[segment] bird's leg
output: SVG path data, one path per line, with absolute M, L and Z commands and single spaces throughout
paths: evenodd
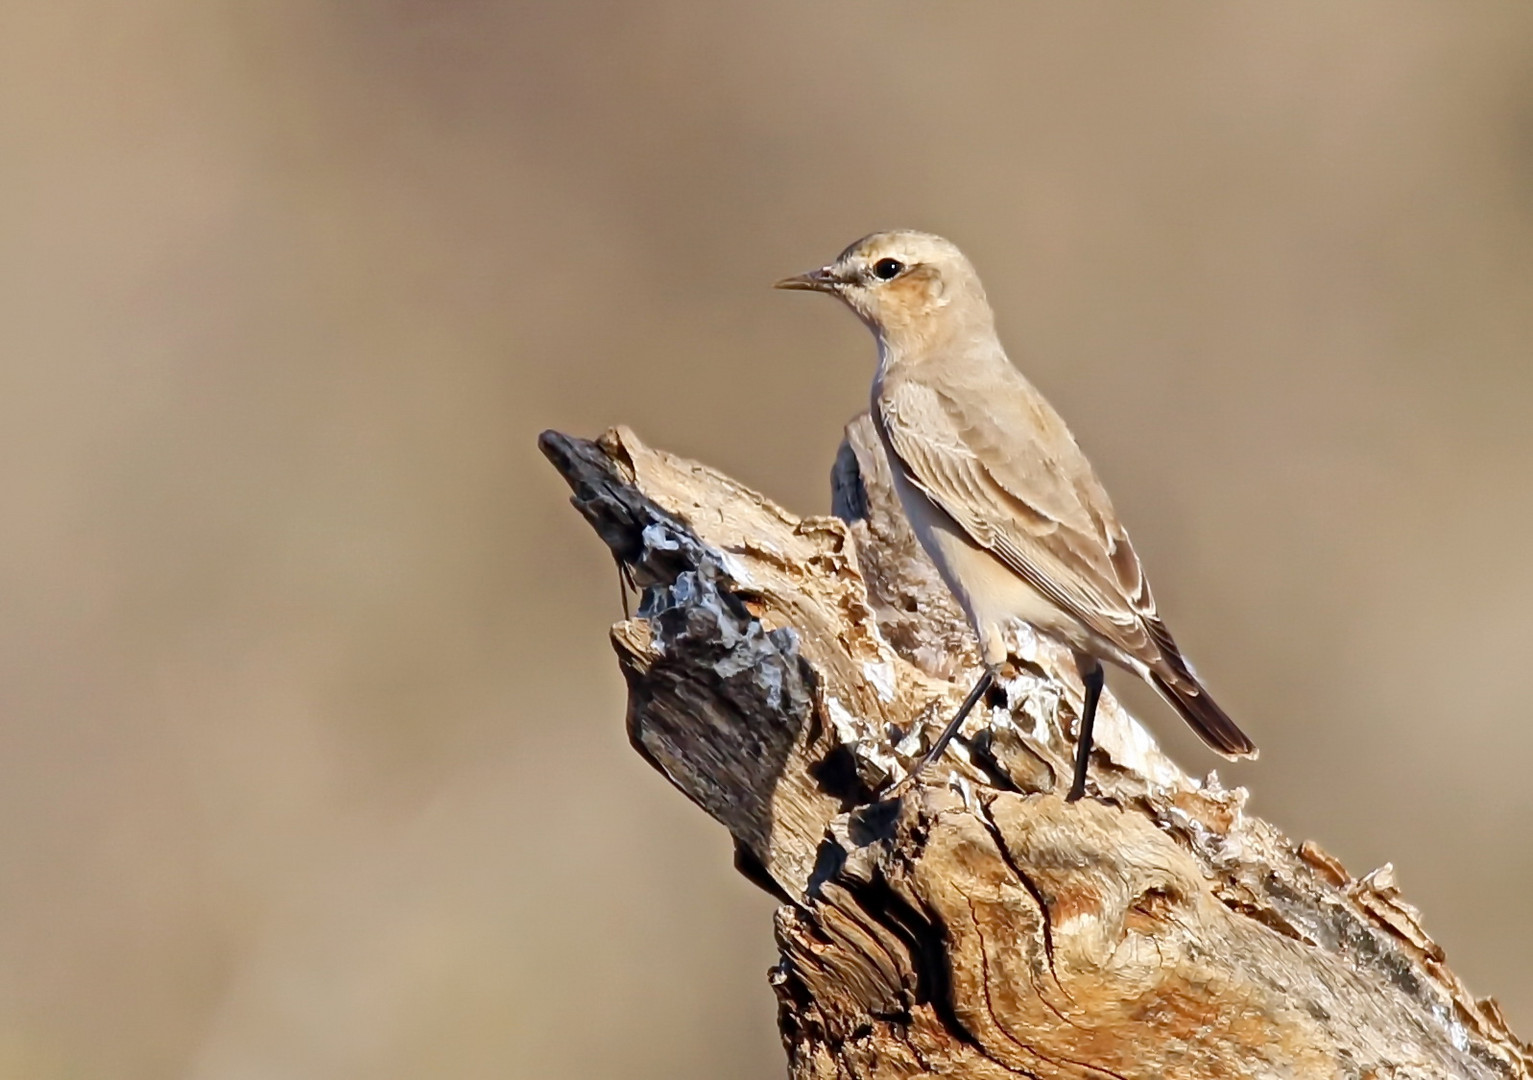
M 917 762 L 908 774 L 889 790 L 889 797 L 898 797 L 915 782 L 923 770 L 941 755 L 968 715 L 995 682 L 995 669 L 988 666 L 952 718 L 939 735 L 931 747 Z
M 1078 737 L 1073 781 L 1065 801 L 1072 802 L 1079 800 L 1084 794 L 1090 754 L 1092 749 L 1094 721 L 1105 678 L 1105 674 L 1101 662 L 1093 658 L 1082 657 L 1080 661 L 1084 693 L 1084 704 L 1078 727 Z

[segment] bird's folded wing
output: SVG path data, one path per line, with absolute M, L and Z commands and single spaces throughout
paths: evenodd
M 1012 410 L 966 409 L 939 390 L 916 381 L 885 387 L 878 401 L 879 420 L 897 460 L 893 463 L 972 539 L 1054 604 L 1102 638 L 1156 670 L 1178 669 L 1180 657 L 1159 619 L 1141 566 L 1098 481 L 1061 420 L 1039 396 L 1012 398 Z

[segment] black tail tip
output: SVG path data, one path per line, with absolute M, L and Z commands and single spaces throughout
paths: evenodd
M 1255 760 L 1260 752 L 1255 744 L 1229 717 L 1199 685 L 1193 684 L 1189 686 L 1172 684 L 1158 675 L 1152 675 L 1152 681 L 1161 694 L 1174 706 L 1188 724 L 1210 748 L 1231 760 Z

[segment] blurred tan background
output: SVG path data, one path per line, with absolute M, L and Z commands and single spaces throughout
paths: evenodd
M 605 639 L 619 606 L 611 563 L 533 447 L 542 426 L 589 434 L 626 421 L 651 442 L 719 465 L 801 512 L 822 512 L 840 426 L 865 402 L 872 343 L 836 306 L 767 288 L 879 226 L 929 227 L 959 241 L 984 273 L 1013 353 L 1072 423 L 1131 526 L 1179 637 L 1265 753 L 1233 774 L 1292 836 L 1317 838 L 1358 873 L 1391 859 L 1456 970 L 1533 1038 L 1533 725 L 1533 5 L 1388 2 L 554 4 L 446 0 L 146 0 L 140 4 L 15 2 L 0 11 L 0 931 L 0 1076 L 33 1078 L 778 1077 L 768 900 L 731 871 L 728 842 L 625 746 L 622 688 Z M 1127 695 L 1193 768 L 1214 766 L 1165 709 Z

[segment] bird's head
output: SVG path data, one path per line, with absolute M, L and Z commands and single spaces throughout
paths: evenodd
M 834 295 L 854 311 L 883 342 L 899 348 L 933 344 L 954 333 L 991 329 L 992 319 L 985 293 L 973 266 L 954 244 L 936 235 L 910 230 L 873 233 L 848 246 L 833 262 L 814 270 L 776 282 L 776 288 L 818 291 Z

